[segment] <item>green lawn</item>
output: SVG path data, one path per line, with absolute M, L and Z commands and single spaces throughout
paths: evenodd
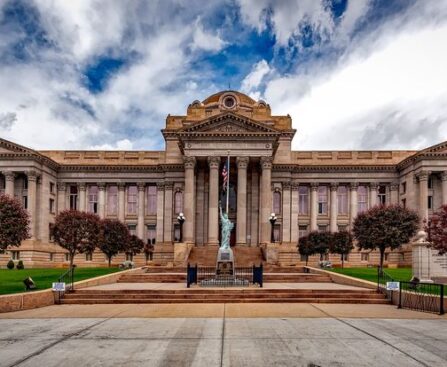
M 338 268 L 330 269 L 331 271 L 358 278 L 374 282 L 377 282 L 377 267 L 367 268 L 366 267 L 360 268 L 352 268 L 343 268 L 345 269 Z M 400 268 L 392 269 L 384 268 L 384 272 L 390 275 L 394 280 L 399 281 L 409 281 L 412 276 L 412 268 Z
M 52 287 L 52 282 L 56 282 L 58 279 L 68 269 L 54 268 L 49 268 L 47 269 L 30 269 L 18 270 L 0 269 L 0 294 L 8 294 L 21 292 L 25 291 L 23 280 L 29 276 L 32 278 L 36 285 L 38 291 Z M 78 281 L 112 273 L 120 271 L 118 268 L 75 268 L 75 281 Z

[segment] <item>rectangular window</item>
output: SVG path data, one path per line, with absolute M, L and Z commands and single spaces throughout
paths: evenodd
M 338 210 L 338 214 L 343 215 L 347 215 L 348 213 L 348 198 L 347 193 L 348 191 L 346 186 L 339 186 L 337 190 L 337 194 L 338 206 L 337 204 Z
M 77 205 L 78 189 L 76 185 L 71 185 L 69 191 L 69 202 L 70 210 L 77 210 Z
M 147 240 L 151 242 L 149 243 L 155 244 L 156 238 L 156 225 L 147 225 Z
M 431 196 L 426 197 L 429 199 L 427 201 L 428 209 L 433 209 L 433 196 L 429 195 Z
M 53 234 L 54 229 L 54 225 L 53 223 L 49 223 L 49 241 L 54 241 L 54 232 Z
M 318 214 L 323 215 L 327 214 L 327 199 L 328 201 L 327 193 L 328 189 L 327 186 L 319 186 L 318 189 Z
M 403 262 L 404 260 L 405 262 L 405 253 L 399 253 L 399 261 Z
M 381 185 L 379 186 L 378 187 L 378 196 L 377 194 L 378 204 L 381 205 L 385 205 L 387 201 L 386 198 L 386 186 L 382 185 Z
M 299 228 L 299 238 L 307 236 L 308 232 L 308 226 L 306 225 L 300 225 Z
M 180 240 L 180 226 L 179 224 L 175 224 L 174 227 L 174 240 L 175 242 L 179 242 Z
M 136 235 L 136 226 L 137 228 L 136 224 L 128 224 L 128 229 L 130 233 L 130 235 Z
M 22 198 L 22 204 L 24 208 L 24 209 L 28 209 L 28 200 L 26 195 L 25 194 Z
M 66 253 L 64 255 L 64 261 L 67 262 L 69 261 L 69 255 L 70 254 Z
M 50 213 L 54 214 L 55 212 L 55 200 L 53 199 L 49 199 L 49 209 Z
M 301 262 L 305 262 L 307 257 L 306 255 L 300 255 L 300 260 Z
M 430 176 L 428 180 L 428 189 L 433 189 L 433 177 Z
M 389 253 L 385 253 L 384 256 L 384 261 L 388 261 L 389 259 Z
M 347 225 L 338 225 L 338 229 L 339 233 L 341 231 L 347 231 Z
M 98 213 L 98 186 L 94 185 L 88 187 L 88 212 L 93 213 Z
M 275 191 L 273 194 L 273 205 L 272 212 L 276 214 L 280 214 L 281 212 L 281 194 L 279 191 Z
M 137 186 L 133 185 L 132 186 L 128 186 L 127 199 L 127 213 L 130 214 L 137 214 L 137 204 L 138 194 L 138 190 Z
M 328 226 L 326 225 L 318 225 L 318 232 L 327 232 L 327 230 Z
M 369 261 L 369 253 L 361 253 L 361 261 Z
M 281 240 L 281 228 L 280 224 L 275 224 L 273 230 L 273 234 L 274 242 L 280 242 Z
M 110 215 L 117 215 L 118 211 L 118 186 L 114 185 L 107 187 L 107 214 Z
M 9 252 L 11 253 L 11 259 L 14 260 L 20 260 L 20 251 L 13 251 Z
M 368 191 L 366 186 L 361 185 L 359 186 L 358 187 L 358 192 L 357 197 L 358 195 L 358 213 L 361 213 L 367 210 L 368 208 Z
M 340 260 L 347 261 L 349 261 L 349 254 L 342 254 Z
M 133 261 L 133 254 L 131 253 L 126 253 L 126 261 Z
M 85 256 L 85 260 L 88 261 L 92 261 L 92 253 L 86 253 Z
M 403 182 L 401 185 L 402 190 L 402 194 L 405 194 L 406 192 L 406 186 L 407 188 L 406 182 Z
M 5 188 L 5 179 L 4 177 L 0 177 L 0 194 L 4 194 Z
M 54 253 L 49 253 L 49 261 L 54 261 Z
M 50 182 L 50 193 L 54 194 L 55 192 L 55 184 L 52 182 Z
M 178 214 L 183 212 L 183 193 L 180 191 L 176 191 L 174 198 L 175 202 L 175 214 Z
M 309 205 L 309 187 L 305 186 L 299 186 L 299 214 L 304 215 L 308 215 L 309 209 L 308 211 Z
M 147 186 L 147 214 L 150 215 L 156 215 L 157 213 L 157 186 L 153 185 L 151 186 Z
M 402 206 L 404 208 L 406 208 L 406 199 L 405 198 L 401 200 Z

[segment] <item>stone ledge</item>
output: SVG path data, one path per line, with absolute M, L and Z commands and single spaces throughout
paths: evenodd
M 336 273 L 329 271 L 321 269 L 305 266 L 311 273 L 323 274 L 327 275 L 331 278 L 332 282 L 340 284 L 355 286 L 367 288 L 372 289 L 376 289 L 377 285 L 376 283 L 345 275 Z

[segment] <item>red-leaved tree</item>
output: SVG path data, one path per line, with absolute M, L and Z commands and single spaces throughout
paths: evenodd
M 428 222 L 426 222 L 424 230 L 428 233 L 428 241 L 430 242 L 430 246 L 439 252 L 440 255 L 447 253 L 447 205 L 443 205 L 441 208 L 434 212 L 434 213 Z
M 101 242 L 99 246 L 100 250 L 107 256 L 108 260 L 108 266 L 111 267 L 111 261 L 112 257 L 117 255 L 120 252 L 126 252 L 129 246 L 130 233 L 126 225 L 119 220 L 105 219 L 102 222 L 102 237 Z
M 53 234 L 55 242 L 68 251 L 70 260 L 70 268 L 73 267 L 74 256 L 78 253 L 91 253 L 98 246 L 101 239 L 101 222 L 99 217 L 95 214 L 73 210 L 67 210 L 61 212 L 56 218 L 53 230 Z
M 132 256 L 138 254 L 142 251 L 144 247 L 144 243 L 139 237 L 135 235 L 131 235 L 129 239 L 129 242 L 128 247 L 126 252 L 129 254 L 132 254 Z
M 338 231 L 340 232 L 335 232 L 331 234 L 330 252 L 341 255 L 342 264 L 342 268 L 344 268 L 344 259 L 346 255 L 347 255 L 354 249 L 352 236 L 350 232 L 346 231 Z
M 20 246 L 21 242 L 29 237 L 29 214 L 17 200 L 7 195 L 2 194 L 0 197 L 0 251 L 4 251 L 8 246 L 12 246 L 16 247 Z
M 306 262 L 306 266 L 308 265 L 308 261 L 309 257 L 310 256 L 314 255 L 316 252 L 316 250 L 313 242 L 309 241 L 308 236 L 304 236 L 300 238 L 299 237 L 298 251 L 300 255 L 305 256 Z

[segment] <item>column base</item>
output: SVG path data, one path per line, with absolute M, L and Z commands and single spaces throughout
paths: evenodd
M 249 245 L 245 242 L 236 242 L 236 244 L 234 245 L 239 246 L 247 246 Z
M 218 241 L 209 241 L 207 244 L 207 245 L 212 246 L 218 246 L 220 245 Z

